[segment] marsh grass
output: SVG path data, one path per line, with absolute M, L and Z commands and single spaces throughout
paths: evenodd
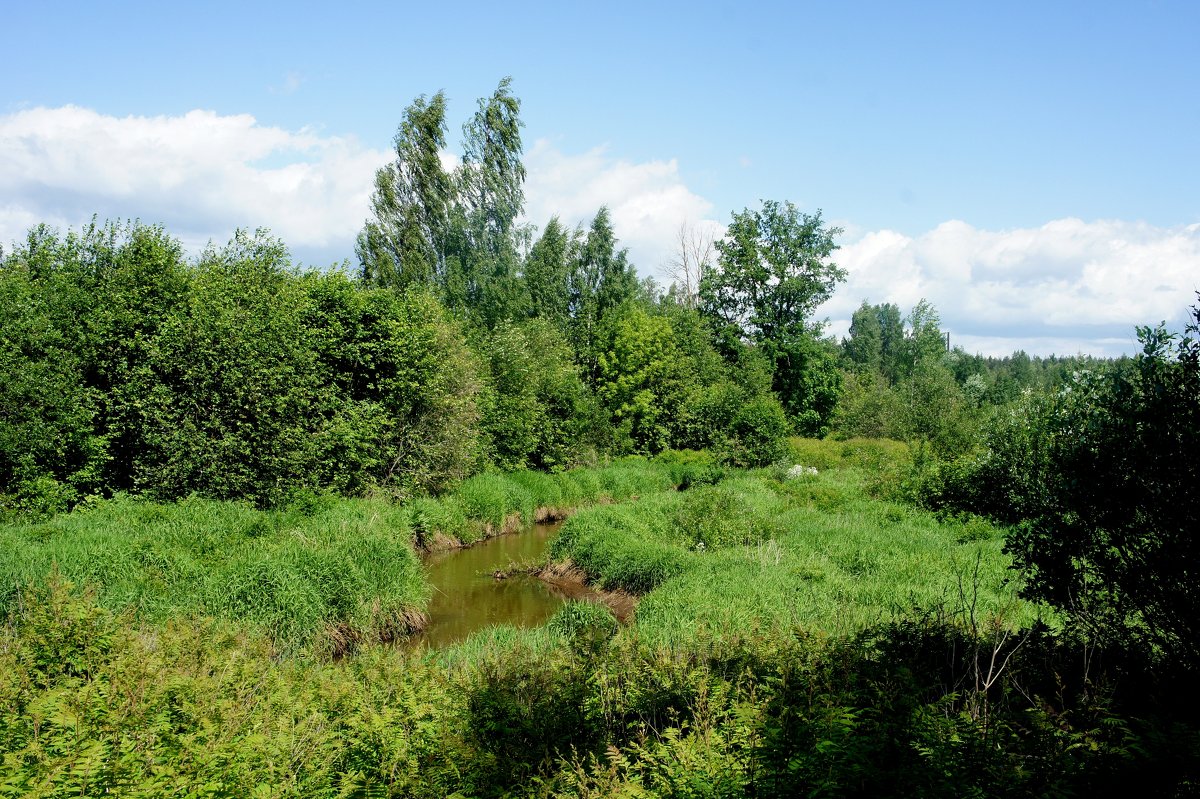
M 511 473 L 484 473 L 466 480 L 453 491 L 437 498 L 422 498 L 410 503 L 412 527 L 421 542 L 431 541 L 440 536 L 466 544 L 503 531 L 509 526 L 532 525 L 539 509 L 551 509 L 564 513 L 581 506 L 632 499 L 642 495 L 664 492 L 674 488 L 679 470 L 666 464 L 631 456 L 604 466 L 552 474 L 526 471 Z
M 585 509 L 567 521 L 551 555 L 570 559 L 607 587 L 620 587 L 643 595 L 637 611 L 637 629 L 649 640 L 665 643 L 703 636 L 734 635 L 748 630 L 800 628 L 833 636 L 847 635 L 918 612 L 936 611 L 943 616 L 970 613 L 1015 628 L 1038 619 L 1039 609 L 1018 599 L 1008 558 L 1001 552 L 1003 531 L 979 519 L 942 519 L 912 507 L 870 497 L 863 467 L 848 464 L 821 471 L 818 475 L 780 481 L 777 468 L 750 472 L 686 491 L 644 497 L 637 503 Z
M 259 511 L 240 504 L 197 499 L 166 505 L 119 497 L 41 524 L 0 528 L 0 602 L 11 611 L 24 587 L 42 581 L 54 568 L 72 582 L 94 587 L 103 606 L 115 610 L 131 609 L 142 619 L 158 623 L 172 616 L 205 616 L 246 622 L 269 631 L 281 651 L 293 652 L 310 647 L 335 651 L 365 640 L 384 640 L 404 635 L 427 600 L 423 572 L 411 546 L 407 511 L 380 501 L 327 499 L 280 511 Z
M 366 642 L 402 638 L 421 624 L 429 589 L 414 544 L 427 544 L 438 536 L 468 544 L 510 526 L 532 524 L 540 507 L 567 510 L 590 503 L 619 501 L 672 488 L 672 467 L 632 457 L 598 468 L 555 474 L 526 472 L 476 475 L 441 497 L 419 498 L 402 507 L 380 499 L 342 499 L 321 495 L 303 495 L 285 509 L 263 511 L 244 504 L 193 498 L 166 505 L 119 495 L 38 524 L 0 527 L 0 616 L 15 609 L 22 589 L 43 582 L 56 567 L 64 578 L 95 590 L 102 606 L 114 611 L 130 611 L 143 622 L 160 623 L 172 617 L 208 617 L 246 623 L 268 633 L 281 653 L 341 654 Z

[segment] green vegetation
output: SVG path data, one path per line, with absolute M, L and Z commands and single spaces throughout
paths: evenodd
M 21 591 L 55 573 L 74 584 L 90 586 L 102 606 L 116 613 L 130 611 L 142 622 L 164 623 L 172 618 L 202 616 L 246 623 L 267 635 L 285 654 L 345 652 L 365 642 L 403 638 L 421 626 L 428 588 L 413 544 L 443 540 L 469 543 L 502 530 L 511 517 L 518 526 L 533 522 L 538 508 L 551 508 L 561 513 L 586 504 L 615 501 L 666 490 L 703 467 L 703 463 L 665 465 L 629 458 L 603 467 L 556 474 L 533 472 L 477 475 L 439 499 L 423 498 L 403 507 L 378 499 L 343 499 L 309 494 L 278 510 L 257 510 L 249 505 L 192 498 L 168 505 L 119 495 L 42 523 L 0 527 L 0 615 L 18 610 Z
M 259 230 L 189 259 L 165 229 L 141 224 L 95 224 L 64 235 L 40 225 L 0 261 L 0 796 L 871 796 L 1188 795 L 1200 781 L 1195 523 L 1200 409 L 1200 309 L 1183 337 L 1145 327 L 1137 359 L 979 357 L 951 348 L 933 306 L 861 305 L 845 341 L 830 340 L 812 313 L 845 276 L 834 261 L 836 229 L 782 201 L 734 213 L 727 237 L 715 243 L 681 230 L 675 286 L 640 282 L 602 207 L 587 227 L 518 225 L 524 206 L 520 104 L 506 78 L 464 126 L 461 166 L 445 171 L 446 97 L 419 98 L 403 113 L 392 163 L 379 170 L 353 273 L 295 267 L 284 245 Z M 601 604 L 567 603 L 539 630 L 492 627 L 440 652 L 405 647 L 431 595 L 420 555 L 571 513 L 551 551 L 618 600 L 638 599 L 635 620 L 623 625 Z
M 267 632 L 281 652 L 343 651 L 359 642 L 408 635 L 426 601 L 423 572 L 411 545 L 407 512 L 385 502 L 316 498 L 281 511 L 260 511 L 241 505 L 194 498 L 167 505 L 121 497 L 39 524 L 0 528 L 0 604 L 5 613 L 17 610 L 21 590 L 55 572 L 75 583 L 92 587 L 101 605 L 115 612 L 132 611 L 141 621 L 162 623 L 177 617 L 205 616 L 246 622 Z
M 1200 614 L 1193 578 L 1200 555 L 1193 530 L 1200 515 L 1200 472 L 1195 455 L 1200 445 L 1200 339 L 1200 305 L 1185 336 L 1176 337 L 1159 328 L 1138 330 L 1145 349 L 1127 368 L 1097 373 L 1081 372 L 1054 396 L 1032 396 L 988 429 L 983 448 L 948 462 L 931 464 L 917 480 L 918 496 L 928 505 L 985 514 L 1015 524 L 1005 545 L 1029 580 L 1027 595 L 1065 610 L 1074 625 L 1095 639 L 1144 648 L 1167 669 L 1200 667 L 1196 622 Z
M 265 639 L 203 618 L 148 628 L 127 624 L 60 580 L 24 595 L 22 614 L 0 632 L 0 786 L 9 795 L 247 796 L 460 795 L 794 796 L 803 794 L 955 797 L 1110 794 L 1139 790 L 1168 795 L 1194 770 L 1198 739 L 1184 706 L 1150 720 L 1142 711 L 1100 696 L 1080 667 L 1083 651 L 1039 633 L 1021 639 L 985 629 L 975 633 L 926 618 L 887 624 L 850 638 L 819 641 L 803 634 L 701 640 L 683 651 L 651 646 L 627 631 L 615 635 L 597 614 L 564 610 L 545 631 L 485 633 L 450 651 L 433 653 L 374 648 L 341 660 L 277 659 Z M 1004 662 L 1003 679 L 993 679 L 996 658 Z
M 976 614 L 1015 629 L 1035 622 L 1040 612 L 1017 598 L 1007 557 L 1001 554 L 1004 531 L 980 519 L 943 520 L 909 506 L 871 499 L 864 494 L 864 478 L 857 469 L 791 475 L 783 468 L 729 477 L 716 484 L 646 497 L 636 503 L 586 509 L 569 519 L 553 547 L 555 557 L 571 559 L 605 586 L 647 595 L 638 606 L 637 627 L 645 639 L 676 645 L 694 640 L 697 635 L 720 636 L 750 629 L 800 629 L 833 635 L 851 634 L 917 612 Z M 829 460 L 839 457 L 840 445 L 818 447 Z

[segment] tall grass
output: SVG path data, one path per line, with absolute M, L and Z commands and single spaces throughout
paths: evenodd
M 667 464 L 631 456 L 597 468 L 588 468 L 553 474 L 526 471 L 511 473 L 484 473 L 466 480 L 454 490 L 440 497 L 419 499 L 411 503 L 413 529 L 423 541 L 441 535 L 469 544 L 487 535 L 499 532 L 511 518 L 521 524 L 532 524 L 538 509 L 549 508 L 564 511 L 595 503 L 627 500 L 641 495 L 667 491 L 675 486 L 682 469 Z
M 645 497 L 638 503 L 585 509 L 568 520 L 552 549 L 552 557 L 572 559 L 605 586 L 644 594 L 637 611 L 637 629 L 649 639 L 668 643 L 697 636 L 796 627 L 832 635 L 848 634 L 919 611 L 943 615 L 968 614 L 980 623 L 986 616 L 1012 628 L 1035 620 L 1040 609 L 1018 600 L 1002 544 L 1002 531 L 979 520 L 949 521 L 910 507 L 869 497 L 861 469 L 847 467 L 792 479 L 779 479 L 781 470 L 760 470 L 682 492 Z
M 143 619 L 157 622 L 176 615 L 204 615 L 247 622 L 270 631 L 280 649 L 292 652 L 311 645 L 340 648 L 360 640 L 388 638 L 404 633 L 413 613 L 426 604 L 426 589 L 421 566 L 411 546 L 407 511 L 378 501 L 325 499 L 282 511 L 264 512 L 234 503 L 196 499 L 165 505 L 119 497 L 41 524 L 0 528 L 0 608 L 12 610 L 24 586 L 42 581 L 54 568 L 71 581 L 96 587 L 101 605 L 116 610 L 131 608 Z
M 260 511 L 243 504 L 192 498 L 169 505 L 120 496 L 35 525 L 0 526 L 0 615 L 16 608 L 21 589 L 44 580 L 54 569 L 73 582 L 94 587 L 104 608 L 132 611 L 144 621 L 161 622 L 176 616 L 208 616 L 248 623 L 269 633 L 282 652 L 338 652 L 368 640 L 387 640 L 406 634 L 427 604 L 428 586 L 414 547 L 414 535 L 427 539 L 438 534 L 469 543 L 504 528 L 507 522 L 532 523 L 539 508 L 569 509 L 602 501 L 617 501 L 670 489 L 681 467 L 631 457 L 602 467 L 555 474 L 528 472 L 477 475 L 441 497 L 418 499 L 403 507 L 380 501 L 312 496 L 282 510 Z

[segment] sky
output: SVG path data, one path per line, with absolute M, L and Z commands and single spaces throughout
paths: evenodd
M 784 199 L 842 229 L 835 259 L 849 274 L 820 312 L 831 335 L 845 335 L 851 314 L 863 301 L 896 303 L 906 312 L 923 297 L 933 302 L 954 342 L 970 352 L 1113 355 L 1137 351 L 1136 324 L 1183 325 L 1200 280 L 1200 2 L 956 2 L 495 4 L 321 3 L 6 3 L 4 5 L 5 66 L 0 71 L 0 242 L 8 249 L 38 222 L 76 229 L 96 216 L 161 224 L 193 253 L 241 228 L 268 228 L 289 246 L 296 262 L 321 267 L 354 261 L 353 240 L 366 217 L 374 170 L 392 158 L 391 142 L 404 110 L 417 96 L 444 90 L 448 98 L 449 157 L 458 152 L 461 126 L 505 75 L 523 104 L 527 221 L 540 227 L 553 215 L 584 225 L 605 204 L 638 272 L 664 283 L 681 223 L 719 237 L 733 212 Z

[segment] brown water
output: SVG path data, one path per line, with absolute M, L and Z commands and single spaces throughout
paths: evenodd
M 416 643 L 436 648 L 461 641 L 477 630 L 501 624 L 523 627 L 539 626 L 548 620 L 564 601 L 542 582 L 528 575 L 516 574 L 505 579 L 495 579 L 494 573 L 516 563 L 531 564 L 542 560 L 550 542 L 557 533 L 561 523 L 537 524 L 519 533 L 494 537 L 467 548 L 430 555 L 425 562 L 433 592 L 428 612 L 429 622 L 424 632 L 415 639 Z

